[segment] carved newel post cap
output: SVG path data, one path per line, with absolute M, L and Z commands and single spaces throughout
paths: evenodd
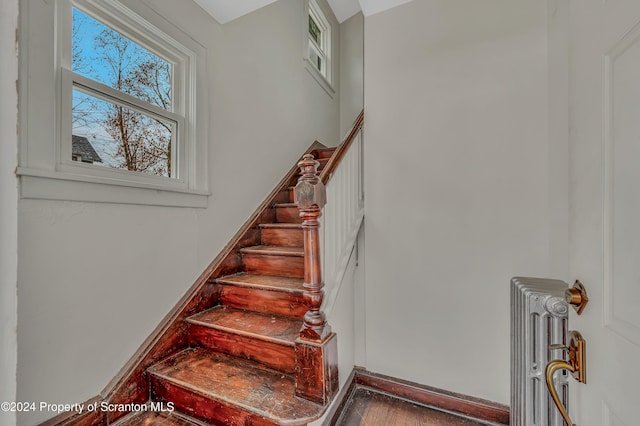
M 312 154 L 305 154 L 302 159 L 298 164 L 302 173 L 295 188 L 295 197 L 299 210 L 306 210 L 312 208 L 314 205 L 322 209 L 326 203 L 326 194 L 324 185 L 318 176 L 318 168 L 320 164 L 317 160 L 315 160 Z

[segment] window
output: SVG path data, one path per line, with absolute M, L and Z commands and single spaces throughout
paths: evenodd
M 71 70 L 62 69 L 72 83 L 71 127 L 73 143 L 82 136 L 87 149 L 93 150 L 101 160 L 92 164 L 171 178 L 177 178 L 176 148 L 182 141 L 179 133 L 184 123 L 184 116 L 173 111 L 173 64 L 74 7 L 73 9 Z M 64 148 L 68 146 L 63 139 Z M 62 87 L 65 92 L 70 88 Z M 72 143 L 72 160 L 74 155 Z
M 59 0 L 55 2 L 23 2 L 26 10 L 21 23 L 26 54 L 22 60 L 21 135 L 21 157 L 18 171 L 22 182 L 22 197 L 169 205 L 207 206 L 206 151 L 206 103 L 202 99 L 206 94 L 205 48 L 191 37 L 172 25 L 145 4 L 131 3 L 132 9 L 117 0 L 106 2 L 99 0 Z M 45 17 L 48 13 L 55 18 L 49 35 Z
M 326 16 L 316 1 L 317 0 L 309 0 L 308 21 L 308 45 L 307 58 L 313 69 L 323 77 L 330 86 L 332 82 L 331 53 L 331 45 L 332 41 L 331 34 L 331 26 Z

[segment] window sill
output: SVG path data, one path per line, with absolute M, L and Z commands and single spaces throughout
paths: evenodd
M 304 62 L 305 68 L 309 73 L 330 97 L 333 98 L 335 94 L 335 91 L 332 86 L 327 80 L 313 65 L 308 58 L 304 58 Z
M 207 208 L 209 192 L 159 185 L 98 177 L 81 176 L 70 173 L 53 172 L 27 168 L 18 168 L 17 173 L 20 177 L 20 195 L 22 199 L 39 199 L 71 201 L 163 206 L 198 208 Z

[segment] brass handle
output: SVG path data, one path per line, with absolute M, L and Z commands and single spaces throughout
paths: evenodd
M 587 294 L 586 289 L 582 283 L 578 280 L 576 280 L 572 288 L 568 288 L 565 292 L 565 299 L 567 303 L 573 306 L 576 311 L 578 315 L 581 315 L 589 300 Z
M 553 377 L 555 372 L 562 369 L 566 369 L 572 372 L 575 372 L 575 368 L 570 364 L 564 361 L 558 360 L 549 362 L 546 368 L 546 381 L 547 387 L 556 406 L 567 425 L 571 426 L 575 426 L 572 422 L 565 408 L 559 398 L 553 382 Z
M 586 383 L 586 342 L 578 331 L 569 331 L 568 336 L 569 343 L 568 346 L 560 345 L 550 345 L 550 349 L 568 349 L 568 362 L 561 360 L 556 360 L 549 362 L 546 368 L 546 381 L 547 387 L 554 402 L 567 425 L 571 426 L 575 426 L 571 421 L 569 416 L 565 408 L 562 404 L 559 398 L 553 382 L 554 373 L 559 370 L 565 369 L 571 372 L 573 377 L 578 381 L 582 383 Z

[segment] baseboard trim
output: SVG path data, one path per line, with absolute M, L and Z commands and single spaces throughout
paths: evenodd
M 348 401 L 351 394 L 357 386 L 364 386 L 413 402 L 470 417 L 499 424 L 509 425 L 510 418 L 508 406 L 477 398 L 447 391 L 376 373 L 370 372 L 360 367 L 355 367 L 338 397 L 339 402 L 335 404 L 327 418 L 325 425 L 330 426 L 336 425 Z

